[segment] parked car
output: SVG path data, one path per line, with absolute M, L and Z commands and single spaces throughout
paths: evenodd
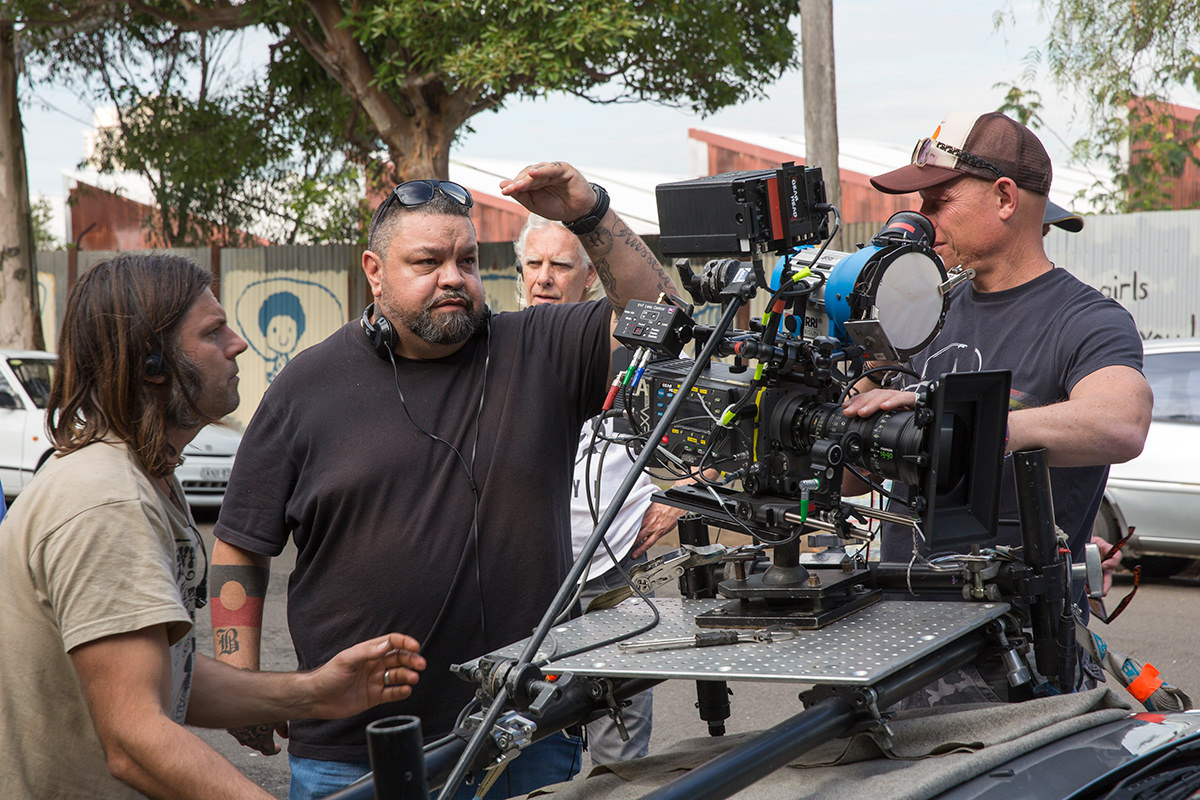
M 29 483 L 35 473 L 54 452 L 45 428 L 45 412 L 57 358 L 54 354 L 40 351 L 0 350 L 0 485 L 6 498 L 15 498 Z M 235 431 L 223 425 L 207 425 L 184 450 L 184 463 L 176 471 L 190 505 L 197 507 L 215 507 L 221 504 L 241 436 Z
M 1094 532 L 1111 542 L 1119 538 L 1131 525 L 1135 532 L 1125 549 L 1126 563 L 1140 563 L 1145 575 L 1163 577 L 1180 572 L 1200 556 L 1200 338 L 1146 341 L 1144 373 L 1155 394 L 1152 421 L 1142 454 L 1128 463 L 1112 465 L 1103 501 L 1096 519 Z
M 45 408 L 48 401 L 56 357 L 52 354 L 39 351 L 0 350 L 0 483 L 7 498 L 14 498 L 29 482 L 36 471 L 54 451 L 45 429 Z
M 194 507 L 219 507 L 223 499 L 237 450 L 242 436 L 233 429 L 221 424 L 210 424 L 201 430 L 183 450 L 184 463 L 176 469 L 175 474 L 182 486 L 189 504 Z

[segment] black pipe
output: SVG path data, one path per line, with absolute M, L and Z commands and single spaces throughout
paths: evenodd
M 722 800 L 747 787 L 825 741 L 845 734 L 859 722 L 871 719 L 874 714 L 868 704 L 850 702 L 847 692 L 826 697 L 799 714 L 777 725 L 745 744 L 731 750 L 644 796 L 641 800 Z M 877 699 L 875 709 L 882 710 L 941 676 L 972 663 L 984 645 L 984 636 L 977 631 L 957 640 L 916 664 L 903 669 L 872 687 Z M 865 692 L 858 695 L 860 700 L 866 696 Z
M 924 599 L 928 599 L 928 592 L 942 592 L 960 599 L 964 580 L 961 570 L 938 569 L 927 565 L 887 562 L 871 562 L 868 566 L 871 576 L 872 586 L 887 591 L 909 591 L 910 588 Z
M 731 716 L 730 690 L 726 681 L 696 680 L 697 709 L 701 720 L 706 722 L 710 736 L 723 736 L 726 731 L 725 720 Z M 715 578 L 715 565 L 705 565 L 686 570 L 679 580 L 681 595 L 691 599 L 716 598 L 717 582 Z M 709 528 L 700 515 L 687 514 L 679 518 L 677 525 L 680 544 L 702 547 L 710 545 Z
M 1039 672 L 1057 686 L 1062 671 L 1058 654 L 1058 617 L 1062 599 L 1055 590 L 1060 585 L 1058 572 L 1061 559 L 1057 551 L 1052 494 L 1045 449 L 1014 452 L 1013 459 L 1024 560 L 1036 575 L 1048 578 L 1045 582 L 1046 592 L 1030 601 L 1030 610 L 1036 665 Z
M 426 781 L 425 762 L 422 750 L 422 739 L 420 718 L 413 716 L 394 716 L 373 721 L 366 726 L 369 759 L 374 779 L 374 796 L 378 800 L 427 800 L 429 791 Z
M 922 659 L 917 663 L 899 671 L 877 683 L 873 688 L 877 697 L 877 706 L 881 711 L 891 706 L 920 689 L 952 671 L 964 668 L 974 662 L 986 644 L 986 638 L 982 632 L 976 631 L 962 637 L 933 654 Z
M 714 759 L 644 796 L 642 800 L 719 800 L 730 796 L 790 762 L 797 756 L 845 732 L 868 715 L 840 696 L 833 696 L 778 724 L 752 740 Z

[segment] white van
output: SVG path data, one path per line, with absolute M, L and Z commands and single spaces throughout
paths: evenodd
M 0 484 L 6 497 L 15 497 L 29 483 L 38 467 L 53 453 L 53 447 L 45 430 L 45 408 L 48 400 L 56 358 L 53 354 L 37 351 L 0 350 Z
M 50 457 L 54 449 L 46 432 L 45 413 L 57 358 L 54 354 L 40 351 L 0 350 L 0 483 L 7 498 L 13 499 L 28 485 L 37 469 Z M 221 425 L 207 425 L 184 449 L 184 463 L 175 470 L 188 502 L 194 507 L 218 507 L 222 500 L 241 436 L 236 431 Z

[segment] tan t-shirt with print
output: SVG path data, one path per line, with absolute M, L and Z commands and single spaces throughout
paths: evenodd
M 101 442 L 50 460 L 14 503 L 0 526 L 0 672 L 0 785 L 8 798 L 88 797 L 93 798 L 130 798 L 138 794 L 110 776 L 82 687 L 69 655 L 72 648 L 113 635 L 166 623 L 171 644 L 173 688 L 169 713 L 181 723 L 186 713 L 195 649 L 192 627 L 197 592 L 205 577 L 206 558 L 189 512 L 176 507 L 139 468 L 122 442 Z M 184 496 L 176 481 L 177 497 Z

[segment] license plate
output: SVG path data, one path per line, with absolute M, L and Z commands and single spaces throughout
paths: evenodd
M 202 479 L 210 481 L 228 481 L 231 471 L 231 467 L 202 467 L 200 471 Z

